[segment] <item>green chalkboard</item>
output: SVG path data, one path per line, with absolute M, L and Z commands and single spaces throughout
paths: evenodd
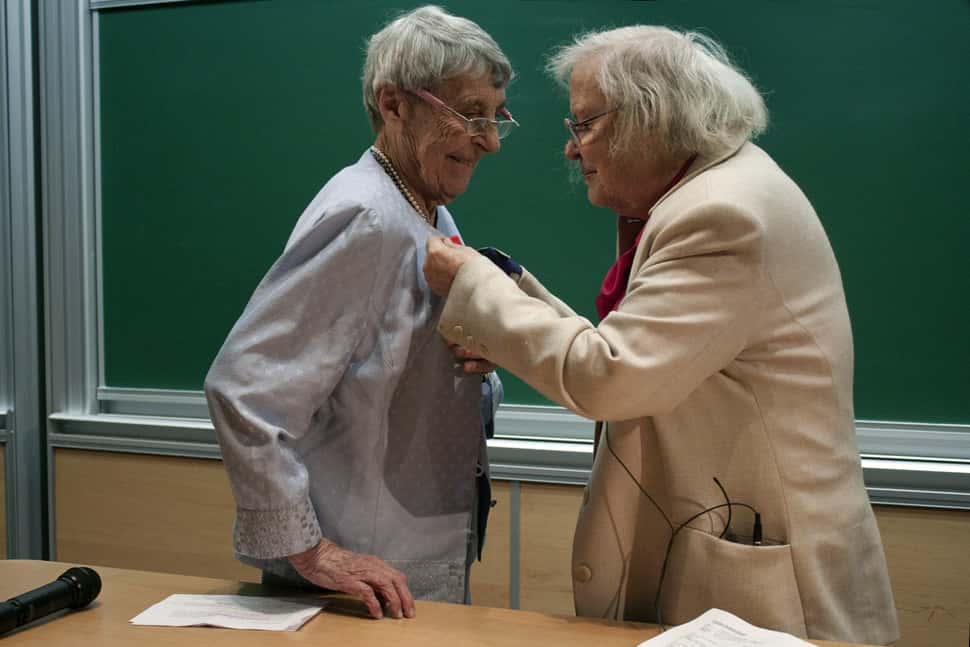
M 824 221 L 842 267 L 856 338 L 856 405 L 859 419 L 970 423 L 970 256 L 964 249 L 970 240 L 970 6 L 966 0 L 908 0 L 572 2 L 443 1 L 447 9 L 477 21 L 501 43 L 519 74 L 508 93 L 510 107 L 523 127 L 503 143 L 502 153 L 484 160 L 467 193 L 451 205 L 469 244 L 493 244 L 511 252 L 576 309 L 593 319 L 592 300 L 613 253 L 613 214 L 587 205 L 584 188 L 570 181 L 562 153 L 567 97 L 541 70 L 549 49 L 584 30 L 639 22 L 702 30 L 720 40 L 765 92 L 773 125 L 759 141 L 800 184 Z M 394 3 L 288 0 L 161 5 L 99 11 L 98 47 L 104 370 L 106 386 L 200 390 L 206 369 L 259 279 L 277 256 L 302 209 L 331 174 L 357 159 L 372 139 L 359 95 L 364 38 L 405 6 Z M 525 385 L 509 377 L 507 402 L 533 404 L 545 402 Z

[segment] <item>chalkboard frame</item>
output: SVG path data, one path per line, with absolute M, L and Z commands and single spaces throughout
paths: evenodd
M 66 238 L 63 256 L 50 256 L 48 283 L 52 293 L 77 291 L 77 297 L 47 302 L 51 431 L 48 438 L 52 446 L 92 447 L 124 451 L 193 455 L 202 445 L 213 442 L 200 392 L 151 389 L 118 389 L 95 384 L 100 342 L 96 333 L 98 281 L 92 270 L 91 247 L 84 236 Z M 966 460 L 970 425 L 909 423 L 859 420 L 857 425 L 867 483 L 871 474 L 881 474 L 876 490 L 869 490 L 873 500 L 964 508 L 970 499 L 961 493 L 963 480 L 943 486 L 941 479 Z M 98 124 L 86 106 L 96 105 L 98 9 L 115 3 L 104 2 L 77 16 L 47 21 L 63 31 L 47 28 L 48 52 L 64 42 L 61 60 L 47 60 L 45 69 L 54 70 L 46 105 L 42 104 L 42 120 L 49 128 L 47 159 L 62 159 L 67 149 L 83 160 L 95 159 L 95 139 L 90 136 Z M 79 210 L 44 209 L 44 230 L 59 236 L 77 229 L 95 231 L 94 210 L 85 206 L 97 192 L 97 184 L 85 171 L 78 182 L 71 168 L 55 165 L 45 169 L 45 185 L 56 187 L 65 205 L 83 205 Z M 538 427 L 546 430 L 537 437 L 554 443 L 557 427 L 569 428 L 570 419 L 563 410 L 536 406 L 505 407 L 500 416 L 512 423 L 515 436 L 527 440 Z M 547 473 L 535 475 L 533 459 L 522 457 L 523 464 L 511 475 L 500 473 L 499 478 L 561 482 Z M 520 460 L 512 443 L 493 455 L 509 463 Z M 544 465 L 555 465 L 555 458 L 551 455 L 536 460 Z M 544 454 L 543 443 L 528 445 L 535 454 Z M 905 467 L 896 466 L 892 458 L 904 459 Z M 588 434 L 582 433 L 576 439 L 588 444 Z M 51 349 L 51 339 L 67 350 Z M 535 423 L 535 417 L 544 417 L 545 426 Z M 909 498 L 899 496 L 890 492 L 909 492 Z M 947 493 L 960 495 L 955 499 L 939 495 Z M 558 437 L 569 441 L 569 433 Z
M 329 173 L 354 160 L 369 141 L 357 84 L 363 35 L 390 12 L 367 5 L 294 1 L 284 4 L 248 2 L 108 13 L 101 31 L 101 196 L 103 284 L 102 378 L 110 386 L 197 390 L 209 361 L 263 271 L 276 255 L 296 216 Z M 776 126 L 759 140 L 810 196 L 828 230 L 842 266 L 856 334 L 857 360 L 856 400 L 858 417 L 934 423 L 970 423 L 970 398 L 965 403 L 959 381 L 968 382 L 970 367 L 970 341 L 958 329 L 969 308 L 913 271 L 900 271 L 888 254 L 908 243 L 895 230 L 906 227 L 907 211 L 924 204 L 937 211 L 921 217 L 952 232 L 939 240 L 914 226 L 904 237 L 914 241 L 906 252 L 932 274 L 951 273 L 970 286 L 970 262 L 958 261 L 958 240 L 970 230 L 957 214 L 967 200 L 946 182 L 958 179 L 952 167 L 970 163 L 970 156 L 931 139 L 923 144 L 951 164 L 900 156 L 878 165 L 843 160 L 840 147 L 891 157 L 892 145 L 882 143 L 887 131 L 913 123 L 937 138 L 958 136 L 957 124 L 944 108 L 961 94 L 955 90 L 926 95 L 932 88 L 916 74 L 944 82 L 947 76 L 912 62 L 901 88 L 891 85 L 896 69 L 917 55 L 886 52 L 888 42 L 934 22 L 918 14 L 905 29 L 893 23 L 906 13 L 897 5 L 815 5 L 810 12 L 795 5 L 763 5 L 759 17 L 736 18 L 736 9 L 696 8 L 680 3 L 631 3 L 590 6 L 580 3 L 528 4 L 533 13 L 555 8 L 561 24 L 555 39 L 506 17 L 502 11 L 453 0 L 457 13 L 467 13 L 503 40 L 513 60 L 540 60 L 547 46 L 609 14 L 672 23 L 700 16 L 765 90 Z M 508 140 L 501 155 L 484 160 L 467 194 L 452 205 L 467 239 L 508 249 L 586 317 L 594 319 L 591 298 L 612 253 L 611 213 L 588 207 L 581 187 L 569 184 L 560 154 L 564 136 L 556 110 L 567 110 L 565 97 L 535 64 L 519 65 L 521 80 L 509 90 L 510 102 L 526 126 Z M 761 33 L 786 21 L 803 21 L 816 32 L 833 22 L 825 49 L 808 42 L 785 46 L 786 36 Z M 313 40 L 317 23 L 341 14 L 353 35 L 328 38 L 326 46 L 285 46 L 277 42 L 286 34 L 299 44 Z M 506 394 L 513 403 L 546 404 L 535 392 L 512 379 Z M 344 140 L 324 131 L 335 121 L 354 133 Z M 947 42 L 946 33 L 934 35 L 942 52 L 970 51 Z M 882 190 L 883 173 L 895 178 L 897 201 Z M 896 309 L 896 290 L 904 291 L 915 308 Z M 288 164 L 265 189 L 258 185 L 274 167 Z M 329 50 L 346 53 L 346 63 L 330 66 Z M 254 103 L 254 108 L 226 118 L 228 108 Z M 920 140 L 897 131 L 892 137 L 912 146 Z M 952 87 L 970 73 L 948 70 Z M 250 235 L 229 233 L 237 224 L 258 230 Z M 233 202 L 234 184 L 245 186 L 248 195 Z M 313 158 L 324 146 L 339 152 L 334 157 Z M 922 380 L 927 362 L 939 379 Z M 300 68 L 286 81 L 279 67 Z M 234 263 L 237 248 L 252 262 Z M 921 312 L 947 312 L 947 317 L 925 318 Z M 938 177 L 936 193 L 920 189 Z M 874 210 L 887 225 L 869 222 Z M 194 78 L 185 66 L 205 68 Z M 317 163 L 331 170 L 316 178 Z M 226 34 L 211 35 L 222 20 Z M 178 159 L 188 172 L 164 161 Z M 873 33 L 859 36 L 863 24 Z

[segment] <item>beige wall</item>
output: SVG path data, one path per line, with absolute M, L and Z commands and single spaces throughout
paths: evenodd
M 486 534 L 486 541 L 481 562 L 475 562 L 471 574 L 471 597 L 474 605 L 504 608 L 509 608 L 510 598 L 511 510 L 510 487 L 508 483 L 495 481 L 493 485 L 492 498 L 496 503 L 490 514 Z
M 231 493 L 221 462 L 214 460 L 177 458 L 66 449 L 55 451 L 55 536 L 56 558 L 60 561 L 258 581 L 259 571 L 240 564 L 231 558 L 231 529 L 234 507 Z M 472 568 L 472 596 L 477 605 L 507 608 L 509 604 L 511 502 L 508 483 L 496 482 L 493 491 L 494 507 L 489 521 L 487 545 L 482 561 Z
M 7 533 L 5 503 L 6 501 L 5 484 L 5 460 L 4 445 L 0 443 L 0 560 L 7 557 Z
M 259 582 L 259 572 L 236 562 L 231 555 L 231 531 L 234 509 L 229 485 L 220 461 L 65 449 L 55 449 L 54 454 L 55 528 L 56 559 L 60 561 L 246 580 Z
M 521 487 L 520 548 L 520 608 L 530 610 L 561 614 L 574 614 L 571 573 L 571 550 L 575 522 L 581 502 L 582 488 L 577 486 L 563 486 L 523 483 Z
M 896 647 L 960 646 L 968 644 L 970 620 L 970 512 L 882 506 L 876 506 L 876 513 L 890 570 L 903 639 L 895 643 Z
M 56 558 L 63 561 L 247 580 L 258 580 L 258 572 L 232 561 L 230 545 L 233 502 L 220 461 L 59 449 L 54 452 L 56 507 Z M 896 647 L 923 647 L 966 644 L 970 614 L 970 512 L 876 506 L 894 587 L 903 635 Z M 579 487 L 520 483 L 519 606 L 524 609 L 563 614 L 572 614 L 570 555 L 573 529 L 583 490 Z M 484 560 L 472 568 L 472 598 L 477 605 L 507 607 L 510 600 L 512 486 L 496 481 L 493 496 L 498 502 L 490 519 Z

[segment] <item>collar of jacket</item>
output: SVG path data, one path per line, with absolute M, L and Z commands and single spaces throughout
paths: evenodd
M 697 156 L 681 179 L 666 191 L 654 204 L 650 209 L 648 213 L 652 215 L 655 210 L 671 195 L 675 192 L 682 186 L 701 173 L 710 168 L 734 156 L 750 142 L 746 141 L 738 146 L 721 155 L 710 157 Z

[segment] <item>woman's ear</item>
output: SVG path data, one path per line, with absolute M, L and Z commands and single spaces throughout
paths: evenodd
M 377 104 L 384 124 L 389 124 L 402 121 L 407 118 L 408 107 L 405 94 L 402 90 L 395 86 L 391 85 L 386 85 L 379 87 L 376 93 Z

